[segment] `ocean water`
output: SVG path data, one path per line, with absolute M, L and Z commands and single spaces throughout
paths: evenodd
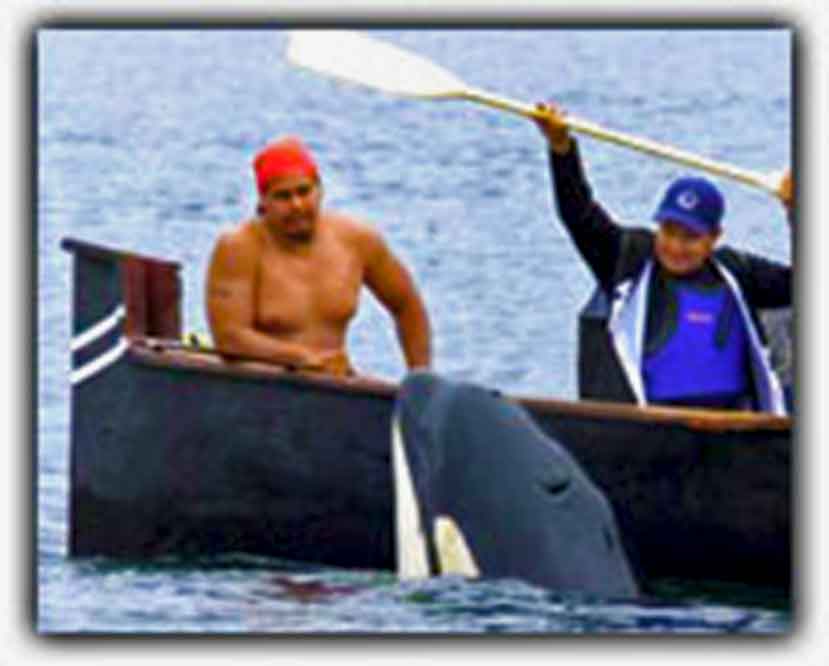
M 467 103 L 423 101 L 388 97 L 295 69 L 283 60 L 286 32 L 276 29 L 143 30 L 125 29 L 41 29 L 32 36 L 36 70 L 37 212 L 37 631 L 52 634 L 239 634 L 393 634 L 780 633 L 792 628 L 792 607 L 778 592 L 691 581 L 664 581 L 654 597 L 636 603 L 558 595 L 515 580 L 468 581 L 453 577 L 401 584 L 390 572 L 337 570 L 235 554 L 206 560 L 137 562 L 67 558 L 70 260 L 58 245 L 66 236 L 181 261 L 187 329 L 206 330 L 202 301 L 204 264 L 219 230 L 251 214 L 255 201 L 250 158 L 266 141 L 286 133 L 301 134 L 316 153 L 323 175 L 326 205 L 358 215 L 376 225 L 412 271 L 428 304 L 435 333 L 436 368 L 448 375 L 518 393 L 574 398 L 576 315 L 591 290 L 591 279 L 554 216 L 543 141 L 534 125 L 521 118 Z M 428 57 L 477 87 L 528 102 L 554 99 L 572 113 L 606 126 L 757 171 L 778 171 L 791 163 L 792 34 L 784 29 L 491 29 L 383 29 L 378 36 Z M 580 141 L 596 196 L 623 220 L 647 223 L 664 184 L 687 169 L 586 138 Z M 780 205 L 766 194 L 732 182 L 719 181 L 727 200 L 726 241 L 786 262 L 790 255 L 788 231 Z M 367 293 L 348 339 L 356 366 L 371 374 L 398 379 L 405 371 L 388 318 Z

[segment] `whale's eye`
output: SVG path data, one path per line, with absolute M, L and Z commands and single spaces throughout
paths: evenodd
M 570 478 L 558 478 L 558 479 L 546 481 L 541 481 L 539 485 L 541 486 L 544 491 L 552 495 L 558 495 L 564 493 L 570 486 Z

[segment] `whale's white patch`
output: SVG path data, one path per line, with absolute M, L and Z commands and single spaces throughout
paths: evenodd
M 445 514 L 436 518 L 434 522 L 434 537 L 439 560 L 440 574 L 458 574 L 468 577 L 476 578 L 480 576 L 478 565 L 470 551 L 465 538 L 461 530 L 453 519 Z
M 397 568 L 398 577 L 402 579 L 417 579 L 430 577 L 430 570 L 425 537 L 420 520 L 420 513 L 403 444 L 400 423 L 396 414 L 392 420 L 392 467 L 395 508 L 395 525 Z

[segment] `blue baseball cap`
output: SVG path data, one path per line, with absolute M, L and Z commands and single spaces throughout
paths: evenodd
M 654 215 L 654 220 L 658 222 L 672 221 L 679 223 L 697 233 L 707 234 L 720 232 L 725 206 L 723 196 L 713 183 L 703 178 L 693 177 L 686 177 L 675 180 L 666 190 L 662 200 Z

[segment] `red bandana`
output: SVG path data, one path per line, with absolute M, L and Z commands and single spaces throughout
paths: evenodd
M 270 181 L 275 178 L 291 175 L 299 175 L 317 178 L 318 174 L 317 166 L 311 154 L 301 141 L 295 137 L 286 137 L 265 147 L 256 157 L 253 164 L 258 188 L 260 194 L 264 193 Z

